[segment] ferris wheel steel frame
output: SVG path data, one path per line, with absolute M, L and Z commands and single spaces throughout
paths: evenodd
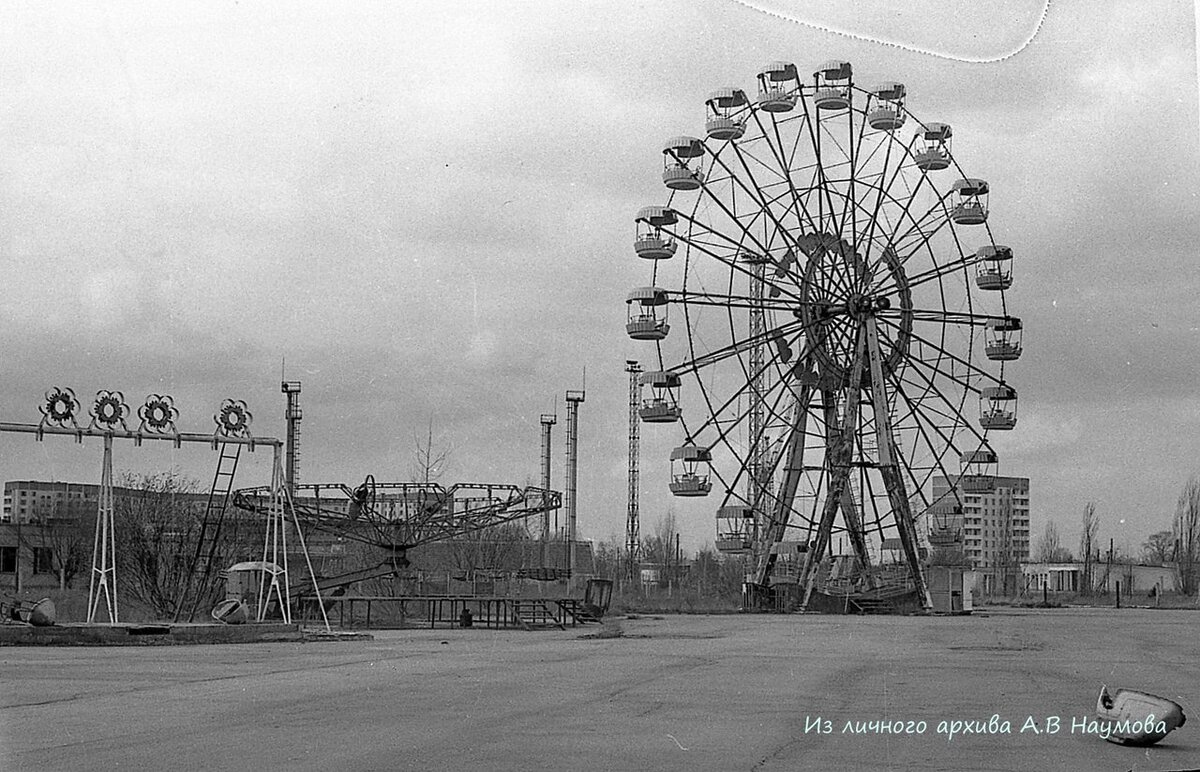
M 908 108 L 904 84 L 888 82 L 866 90 L 856 85 L 849 62 L 830 61 L 804 80 L 790 62 L 772 62 L 759 72 L 757 99 L 738 88 L 720 88 L 707 100 L 706 138 L 675 136 L 663 145 L 663 181 L 671 192 L 666 205 L 643 207 L 636 219 L 635 252 L 653 263 L 651 285 L 629 294 L 628 335 L 658 348 L 657 410 L 642 414 L 645 421 L 682 423 L 686 441 L 672 453 L 672 493 L 703 497 L 716 479 L 725 490 L 718 516 L 718 550 L 751 555 L 750 583 L 761 588 L 784 578 L 776 569 L 782 546 L 798 531 L 798 572 L 793 578 L 807 608 L 834 534 L 846 534 L 858 563 L 859 589 L 881 588 L 882 556 L 889 546 L 902 554 L 908 582 L 922 606 L 929 607 L 916 521 L 962 511 L 957 485 L 974 453 L 992 453 L 988 434 L 1015 426 L 1016 391 L 1004 379 L 1005 364 L 1020 357 L 1022 324 L 1007 312 L 1013 250 L 995 243 L 988 220 L 989 184 L 967 176 L 952 155 L 950 125 L 920 122 Z M 950 493 L 934 502 L 929 491 L 935 476 L 950 482 Z M 682 309 L 682 323 L 669 324 L 671 307 Z M 978 419 L 968 415 L 971 396 L 979 398 Z M 675 354 L 677 337 L 686 337 L 686 355 Z M 700 394 L 698 422 L 688 397 Z M 687 376 L 690 389 L 681 395 L 679 378 Z M 941 177 L 960 175 L 949 187 Z

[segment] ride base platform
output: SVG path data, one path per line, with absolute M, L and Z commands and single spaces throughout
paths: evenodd
M 300 642 L 314 640 L 368 640 L 372 637 L 365 634 L 329 633 L 303 629 L 300 625 L 268 622 L 238 625 L 175 623 L 132 623 L 98 624 L 70 623 L 42 627 L 22 624 L 0 624 L 0 646 L 146 646 L 255 643 L 276 642 Z

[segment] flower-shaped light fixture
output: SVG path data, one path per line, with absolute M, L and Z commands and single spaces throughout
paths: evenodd
M 139 431 L 144 431 L 156 434 L 176 434 L 175 420 L 179 417 L 179 410 L 174 406 L 172 396 L 152 394 L 147 396 L 145 402 L 138 410 L 138 415 L 141 420 Z
M 40 412 L 44 415 L 40 425 L 48 424 L 64 428 L 68 426 L 77 427 L 76 414 L 79 409 L 79 403 L 71 388 L 54 387 L 46 391 L 44 403 L 40 407 Z
M 248 436 L 250 425 L 252 421 L 252 416 L 245 402 L 241 400 L 226 399 L 219 410 L 213 417 L 217 427 L 216 433 L 221 436 L 234 437 Z

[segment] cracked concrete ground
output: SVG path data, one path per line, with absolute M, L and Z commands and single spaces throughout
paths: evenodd
M 375 641 L 135 648 L 9 648 L 0 650 L 0 762 L 1 770 L 274 770 L 666 770 L 932 769 L 941 770 L 1168 770 L 1200 767 L 1200 613 L 1187 611 L 1066 609 L 988 612 L 963 618 L 785 616 L 692 616 L 622 619 L 602 637 L 592 628 L 533 633 L 482 629 L 378 631 Z M 1190 722 L 1150 750 L 1122 747 L 1070 729 L 1074 720 L 1091 716 L 1102 683 L 1154 692 L 1183 703 Z M 941 721 L 987 721 L 993 714 L 1010 723 L 1011 733 L 972 733 L 948 739 L 936 730 Z M 843 733 L 846 723 L 897 720 L 927 723 L 922 734 Z M 1061 721 L 1057 734 L 1020 730 L 1032 716 L 1041 731 L 1052 716 Z M 829 722 L 829 734 L 812 730 L 815 717 Z

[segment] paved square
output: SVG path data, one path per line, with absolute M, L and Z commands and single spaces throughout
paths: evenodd
M 596 627 L 533 633 L 477 629 L 380 631 L 371 642 L 124 648 L 9 648 L 0 650 L 0 770 L 314 769 L 329 770 L 638 770 L 671 769 L 756 770 L 846 769 L 1161 770 L 1200 767 L 1200 669 L 1196 656 L 1200 613 L 1185 611 L 1063 609 L 1050 611 L 992 611 L 956 618 L 737 615 L 618 619 L 622 637 L 595 638 Z M 1154 692 L 1180 701 L 1191 715 L 1187 725 L 1150 750 L 1121 747 L 1071 729 L 1075 719 L 1091 718 L 1100 684 Z M 927 723 L 922 734 L 844 734 L 846 725 L 885 719 Z M 1012 732 L 946 736 L 937 731 L 940 721 L 987 722 L 996 713 Z M 1043 731 L 1049 718 L 1060 720 L 1056 735 L 1021 730 L 1031 716 Z M 815 732 L 818 715 L 833 731 Z

